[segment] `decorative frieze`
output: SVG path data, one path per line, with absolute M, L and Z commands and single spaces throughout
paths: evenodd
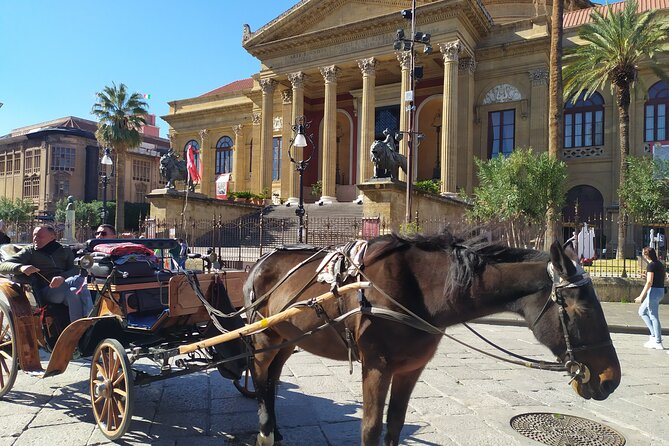
M 259 83 L 263 94 L 273 94 L 274 91 L 278 83 L 276 80 L 269 78 L 267 79 L 261 79 Z
M 291 104 L 292 102 L 293 97 L 293 93 L 291 89 L 286 89 L 281 91 L 282 101 L 283 104 Z
M 261 116 L 263 115 L 259 112 L 253 112 L 252 115 L 252 124 L 255 125 L 260 125 L 261 121 Z
M 337 78 L 341 71 L 341 69 L 335 65 L 330 65 L 332 66 L 320 67 L 319 69 L 326 83 L 333 83 L 337 81 Z
M 604 153 L 603 147 L 578 147 L 580 148 L 563 149 L 562 154 L 562 158 L 566 160 L 587 158 L 602 157 Z
M 443 55 L 444 62 L 458 62 L 459 56 L 462 46 L 459 40 L 454 41 L 442 44 L 438 44 L 439 48 Z
M 273 118 L 273 131 L 277 132 L 281 130 L 283 127 L 283 118 L 279 116 Z
M 530 82 L 533 87 L 544 86 L 548 85 L 548 69 L 544 67 L 528 71 Z
M 377 62 L 375 58 L 371 57 L 372 58 L 361 59 L 357 61 L 359 67 L 363 76 L 371 76 L 375 75 L 375 73 Z
M 496 103 L 503 103 L 516 101 L 520 101 L 522 98 L 522 96 L 518 89 L 512 85 L 504 83 L 506 84 L 500 84 L 490 89 L 483 99 L 482 104 L 484 105 Z

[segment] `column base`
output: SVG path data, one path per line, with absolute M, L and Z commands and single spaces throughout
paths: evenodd
M 315 203 L 320 206 L 326 205 L 330 205 L 338 202 L 336 198 L 337 197 L 325 196 L 321 196 L 321 198 Z
M 288 207 L 295 206 L 299 205 L 299 199 L 296 197 L 289 197 L 285 203 L 285 206 Z

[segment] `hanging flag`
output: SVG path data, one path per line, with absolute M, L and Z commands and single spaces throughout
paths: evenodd
M 146 99 L 151 99 L 151 94 L 145 94 L 147 93 L 143 94 L 143 98 Z
M 189 143 L 187 150 L 187 167 L 189 178 L 195 183 L 199 183 L 201 179 L 199 174 L 195 160 L 195 148 Z

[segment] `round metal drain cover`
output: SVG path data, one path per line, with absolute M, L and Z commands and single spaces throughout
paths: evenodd
M 568 415 L 553 413 L 528 413 L 515 416 L 510 421 L 511 427 L 524 436 L 545 444 L 553 446 L 623 446 L 626 442 L 625 438 L 614 430 L 606 426 L 588 419 Z

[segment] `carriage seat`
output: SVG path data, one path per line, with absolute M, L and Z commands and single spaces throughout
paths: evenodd
M 18 253 L 22 249 L 25 244 L 19 245 L 11 243 L 7 243 L 9 244 L 4 244 L 0 246 L 0 262 L 4 261 Z

